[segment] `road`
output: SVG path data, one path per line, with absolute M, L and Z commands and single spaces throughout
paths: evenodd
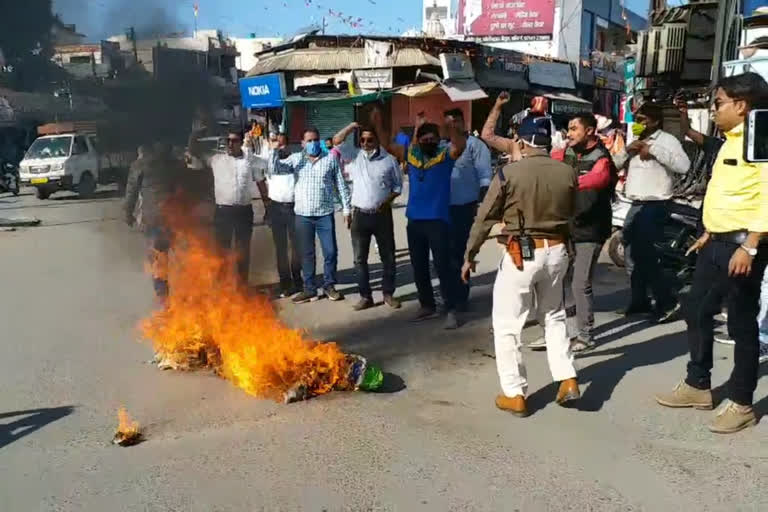
M 472 294 L 472 310 L 461 329 L 445 333 L 437 321 L 416 326 L 405 321 L 416 307 L 405 251 L 400 251 L 400 294 L 409 299 L 401 312 L 382 307 L 353 314 L 354 293 L 341 303 L 323 301 L 301 306 L 279 304 L 286 324 L 304 327 L 317 339 L 339 341 L 348 351 L 363 354 L 404 380 L 405 390 L 386 394 L 338 393 L 288 406 L 252 398 L 225 381 L 207 374 L 162 372 L 148 363 L 152 347 L 138 341 L 135 326 L 152 308 L 151 285 L 142 272 L 142 239 L 119 222 L 119 200 L 107 192 L 87 201 L 63 194 L 41 203 L 32 195 L 0 198 L 0 217 L 38 216 L 43 225 L 0 234 L 0 268 L 3 353 L 0 362 L 0 508 L 5 511 L 309 511 L 768 510 L 768 419 L 753 429 L 732 436 L 717 436 L 706 430 L 710 412 L 665 409 L 654 405 L 653 392 L 673 386 L 683 374 L 687 349 L 682 322 L 664 326 L 625 321 L 613 312 L 626 302 L 626 281 L 621 271 L 602 261 L 595 282 L 601 346 L 578 360 L 584 397 L 577 409 L 560 409 L 555 403 L 545 354 L 526 352 L 533 416 L 522 420 L 494 409 L 498 386 L 489 327 L 490 292 L 499 249 L 486 243 Z M 118 406 L 123 406 L 146 427 L 147 442 L 128 449 L 111 445 Z M 255 227 L 253 283 L 275 282 L 274 257 L 267 227 Z M 341 290 L 354 288 L 349 235 L 339 227 Z M 724 383 L 732 364 L 732 347 L 717 346 L 714 383 Z M 768 413 L 768 379 L 762 378 L 757 395 L 759 413 Z M 405 248 L 404 209 L 396 209 L 398 248 Z M 526 340 L 538 336 L 539 326 L 526 329 Z

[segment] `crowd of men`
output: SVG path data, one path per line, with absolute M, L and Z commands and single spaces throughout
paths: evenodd
M 517 127 L 513 138 L 494 133 L 508 94 L 499 95 L 479 138 L 468 134 L 462 110 L 446 110 L 442 127 L 419 118 L 412 140 L 389 136 L 376 109 L 365 126 L 354 122 L 323 143 L 316 128 L 305 129 L 299 152 L 289 153 L 286 135 L 273 133 L 259 151 L 252 140 L 235 129 L 228 134 L 228 152 L 208 159 L 214 180 L 216 238 L 223 248 L 236 247 L 241 278 L 247 283 L 252 216 L 251 189 L 256 182 L 267 209 L 277 253 L 280 295 L 300 304 L 316 300 L 321 292 L 335 302 L 345 298 L 336 288 L 338 249 L 335 215 L 338 203 L 351 237 L 360 298 L 353 308 L 358 311 L 374 306 L 368 266 L 371 243 L 375 238 L 383 268 L 382 287 L 384 303 L 397 310 L 395 244 L 392 203 L 403 191 L 403 168 L 408 179 L 407 220 L 408 249 L 420 306 L 413 320 L 422 321 L 439 316 L 430 273 L 433 266 L 439 279 L 445 329 L 460 327 L 460 313 L 468 307 L 470 277 L 479 251 L 496 225 L 504 224 L 496 240 L 504 248 L 493 291 L 493 333 L 501 392 L 495 405 L 518 416 L 526 416 L 526 376 L 521 337 L 527 317 L 536 316 L 545 333 L 538 348 L 546 348 L 553 381 L 560 383 L 555 401 L 563 405 L 580 397 L 574 353 L 595 347 L 592 280 L 600 251 L 611 233 L 612 203 L 620 173 L 626 178 L 624 193 L 633 205 L 623 227 L 632 292 L 626 315 L 651 315 L 656 322 L 671 322 L 682 309 L 664 276 L 656 248 L 661 239 L 676 176 L 687 173 L 691 163 L 678 138 L 663 130 L 663 109 L 649 102 L 639 108 L 632 131 L 636 140 L 619 151 L 609 151 L 599 136 L 597 119 L 591 114 L 577 114 L 568 123 L 566 147 L 553 159 L 553 126 L 539 98 Z M 766 104 L 768 85 L 757 75 L 751 73 L 721 80 L 712 108 L 714 120 L 726 139 L 713 161 L 712 174 L 703 207 L 703 235 L 690 250 L 699 252 L 692 289 L 685 308 L 690 354 L 686 377 L 673 391 L 656 396 L 660 405 L 712 409 L 710 373 L 713 365 L 714 317 L 727 307 L 729 333 L 735 344 L 729 398 L 719 406 L 710 428 L 719 433 L 735 432 L 757 422 L 752 407 L 760 356 L 758 317 L 764 325 L 768 303 L 760 307 L 760 290 L 768 255 L 761 238 L 768 230 L 768 179 L 762 166 L 745 162 L 742 156 L 744 121 L 749 110 Z M 139 175 L 150 167 L 140 158 L 129 185 L 126 215 L 131 216 L 139 188 L 158 186 L 145 174 L 141 185 Z M 153 258 L 167 249 L 167 237 L 159 222 L 147 231 Z M 569 288 L 575 304 L 577 332 L 567 330 L 564 288 Z M 491 169 L 491 149 L 508 155 L 510 162 L 494 174 Z M 316 237 L 324 254 L 322 288 L 316 283 Z M 167 294 L 167 284 L 158 274 L 155 281 L 158 294 Z

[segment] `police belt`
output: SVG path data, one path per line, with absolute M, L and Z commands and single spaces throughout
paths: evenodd
M 535 248 L 539 249 L 541 248 L 557 246 L 566 243 L 564 238 L 555 236 L 551 237 L 546 237 L 542 236 L 536 237 L 532 237 L 534 241 Z M 496 237 L 499 244 L 506 246 L 508 246 L 510 239 L 513 235 L 500 235 Z

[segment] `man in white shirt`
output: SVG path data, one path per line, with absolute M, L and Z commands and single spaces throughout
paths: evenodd
M 294 174 L 277 174 L 273 172 L 272 154 L 277 151 L 279 159 L 285 159 L 290 155 L 287 135 L 283 133 L 277 134 L 272 133 L 270 137 L 270 145 L 277 144 L 277 148 L 270 148 L 267 157 L 269 164 L 267 172 L 267 180 L 270 203 L 270 212 L 271 226 L 276 252 L 276 258 L 280 283 L 280 298 L 291 297 L 303 289 L 303 282 L 301 276 L 301 269 L 302 261 L 296 234 L 294 190 L 296 179 Z
M 660 106 L 646 103 L 637 111 L 633 133 L 640 138 L 628 146 L 625 158 L 616 158 L 629 168 L 624 193 L 633 203 L 624 225 L 623 237 L 633 264 L 630 268 L 632 296 L 626 315 L 653 313 L 659 322 L 666 322 L 672 319 L 679 310 L 679 304 L 672 294 L 663 274 L 655 244 L 663 238 L 665 223 L 668 215 L 667 204 L 673 196 L 674 176 L 686 174 L 690 166 L 690 161 L 680 142 L 675 136 L 663 131 L 663 111 Z M 655 300 L 655 311 L 651 306 L 648 294 L 649 288 Z
M 231 129 L 227 136 L 227 154 L 217 154 L 210 158 L 209 165 L 213 172 L 216 209 L 214 219 L 214 227 L 216 240 L 223 249 L 229 250 L 234 239 L 238 273 L 244 285 L 248 285 L 250 255 L 250 249 L 253 221 L 253 210 L 252 206 L 253 184 L 256 183 L 267 207 L 269 201 L 264 174 L 266 163 L 263 159 L 243 150 L 243 135 L 240 130 Z
M 362 127 L 356 123 L 351 124 L 339 132 L 333 139 L 334 149 L 339 148 L 343 156 L 350 157 L 345 169 L 353 184 L 351 197 L 352 213 L 351 235 L 360 296 L 360 300 L 354 307 L 355 312 L 374 306 L 369 277 L 368 257 L 372 238 L 376 239 L 383 268 L 382 287 L 384 302 L 395 310 L 401 307 L 400 301 L 394 297 L 396 274 L 395 243 L 393 217 L 391 206 L 393 200 L 402 193 L 402 177 L 400 167 L 396 159 L 381 146 L 379 136 L 384 136 L 380 113 L 376 110 L 372 118 L 375 127 Z M 354 130 L 359 130 L 360 148 L 344 141 Z

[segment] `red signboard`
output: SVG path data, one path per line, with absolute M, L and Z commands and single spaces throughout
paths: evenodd
M 553 39 L 555 0 L 459 0 L 457 16 L 458 20 L 458 32 L 470 39 L 488 41 L 524 41 L 547 40 Z

